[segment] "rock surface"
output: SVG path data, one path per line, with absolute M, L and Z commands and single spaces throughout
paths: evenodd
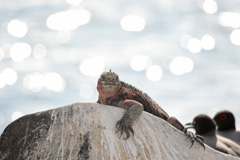
M 205 151 L 199 144 L 194 144 L 192 148 L 189 148 L 191 144 L 184 134 L 174 128 L 164 121 L 148 113 L 143 113 L 138 122 L 134 124 L 135 136 L 130 138 L 126 141 L 118 137 L 115 133 L 115 124 L 121 117 L 125 110 L 119 108 L 91 103 L 77 103 L 68 106 L 56 109 L 24 116 L 10 124 L 4 131 L 0 139 L 0 160 L 89 160 L 164 160 L 232 160 L 239 159 L 228 155 L 224 154 L 207 147 Z

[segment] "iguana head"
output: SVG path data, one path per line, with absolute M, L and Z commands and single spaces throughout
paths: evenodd
M 119 90 L 121 86 L 121 85 L 118 75 L 110 70 L 111 71 L 105 72 L 103 72 L 98 80 L 97 89 L 99 93 L 101 96 L 102 97 L 111 97 L 116 95 Z

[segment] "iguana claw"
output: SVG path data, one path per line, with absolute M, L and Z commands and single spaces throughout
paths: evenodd
M 124 139 L 126 140 L 132 135 L 130 134 L 134 135 L 134 131 L 131 125 L 127 123 L 127 121 L 123 119 L 119 120 L 116 124 L 116 133 L 119 133 L 119 137 L 122 137 L 124 133 L 125 135 Z

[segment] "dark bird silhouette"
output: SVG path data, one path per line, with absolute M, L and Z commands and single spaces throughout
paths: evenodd
M 237 131 L 236 129 L 235 122 L 235 118 L 232 112 L 225 110 L 218 112 L 214 117 L 214 119 L 217 125 L 217 132 L 218 134 L 230 139 L 234 141 L 240 145 L 240 131 Z
M 185 124 L 189 126 L 186 128 L 194 128 L 196 132 L 196 134 L 202 136 L 206 144 L 215 149 L 224 153 L 225 153 L 240 157 L 240 145 L 229 139 L 222 136 L 216 134 L 216 125 L 213 119 L 207 115 L 203 114 L 200 114 L 194 118 L 192 123 Z

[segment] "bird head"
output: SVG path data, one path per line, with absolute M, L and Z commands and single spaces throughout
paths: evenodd
M 217 127 L 219 131 L 234 130 L 236 129 L 235 124 L 235 118 L 232 112 L 225 110 L 218 112 L 214 117 L 214 119 L 217 125 Z
M 187 128 L 194 128 L 197 134 L 201 135 L 209 133 L 215 133 L 216 127 L 216 125 L 212 118 L 207 115 L 203 114 L 200 114 L 196 116 L 191 123 L 188 123 L 186 124 Z

